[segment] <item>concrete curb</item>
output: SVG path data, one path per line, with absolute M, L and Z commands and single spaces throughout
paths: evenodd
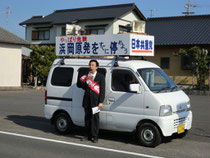
M 31 86 L 27 87 L 23 86 L 25 87 L 0 87 L 0 91 L 20 91 L 35 90 L 46 90 L 46 87 L 40 87 L 42 86 L 38 87 L 34 88 L 35 87 L 29 87 Z
M 0 91 L 17 91 L 22 90 L 22 87 L 0 87 Z

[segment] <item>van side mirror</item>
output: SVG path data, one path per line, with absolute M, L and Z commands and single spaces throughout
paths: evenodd
M 130 84 L 129 87 L 131 92 L 141 93 L 140 86 L 140 84 Z

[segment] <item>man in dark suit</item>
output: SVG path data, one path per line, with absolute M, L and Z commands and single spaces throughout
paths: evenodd
M 99 142 L 98 141 L 99 125 L 99 112 L 98 112 L 94 114 L 93 115 L 92 108 L 98 107 L 99 109 L 102 108 L 103 104 L 102 104 L 104 100 L 105 96 L 105 77 L 101 74 L 97 72 L 97 70 L 99 66 L 99 64 L 97 60 L 90 60 L 89 64 L 90 72 L 86 75 L 82 76 L 80 79 L 82 83 L 82 87 L 85 91 L 84 97 L 83 100 L 83 105 L 85 112 L 85 122 L 86 136 L 84 139 L 90 140 L 95 143 Z

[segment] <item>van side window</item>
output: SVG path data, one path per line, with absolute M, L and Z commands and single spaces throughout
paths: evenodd
M 71 86 L 72 82 L 73 74 L 73 70 L 74 72 L 73 68 L 66 68 L 62 67 L 58 67 L 54 69 L 51 81 L 51 84 L 54 86 L 63 86 L 67 87 Z
M 116 69 L 112 71 L 112 90 L 115 91 L 130 92 L 129 85 L 131 84 L 135 84 L 139 83 L 138 81 L 132 72 L 128 70 L 118 69 Z
M 81 84 L 80 77 L 89 73 L 90 69 L 88 68 L 80 68 L 78 71 L 77 86 L 78 88 L 82 88 Z M 104 75 L 105 77 L 106 73 L 106 69 L 102 68 L 98 68 L 97 72 L 98 72 Z

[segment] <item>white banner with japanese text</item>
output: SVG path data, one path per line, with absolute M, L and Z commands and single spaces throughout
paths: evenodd
M 127 56 L 125 55 L 132 56 L 154 56 L 154 36 L 145 35 L 129 34 L 114 34 L 112 35 L 93 35 L 71 36 L 62 36 L 56 37 L 56 55 L 59 56 L 75 56 L 81 55 L 79 56 L 86 55 L 94 56 L 101 55 L 120 55 Z

